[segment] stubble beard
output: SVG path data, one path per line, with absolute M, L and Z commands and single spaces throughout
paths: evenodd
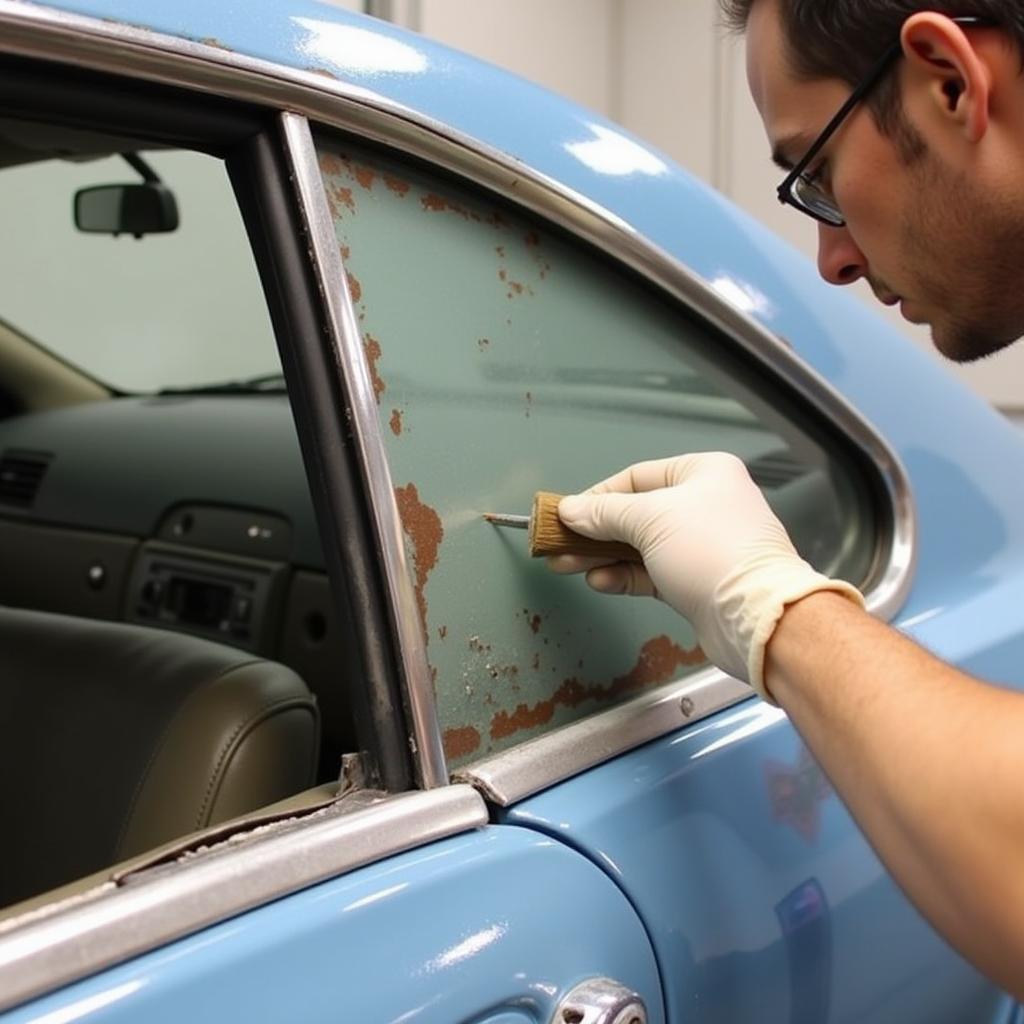
M 903 250 L 907 255 L 906 275 L 914 295 L 928 307 L 933 342 L 942 355 L 954 362 L 967 363 L 987 357 L 1024 336 L 1024 208 L 1014 206 L 983 190 L 965 176 L 953 174 L 929 153 L 917 161 L 914 177 L 918 179 L 902 219 Z

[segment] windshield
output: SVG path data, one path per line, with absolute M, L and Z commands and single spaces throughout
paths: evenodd
M 180 221 L 177 229 L 142 235 L 81 232 L 74 225 L 73 202 L 76 191 L 95 185 L 141 184 L 141 176 L 121 155 L 92 159 L 49 159 L 0 168 L 0 320 L 117 391 L 146 392 L 273 378 L 281 369 L 259 279 L 226 171 L 220 160 L 198 153 L 160 150 L 143 153 L 145 161 L 174 196 Z M 12 163 L 9 125 L 0 125 L 0 161 Z

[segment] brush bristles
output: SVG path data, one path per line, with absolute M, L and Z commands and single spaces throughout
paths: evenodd
M 640 553 L 625 543 L 601 541 L 584 537 L 566 527 L 558 517 L 558 505 L 563 495 L 547 492 L 536 492 L 530 521 L 529 542 L 530 554 L 534 557 L 565 554 L 579 555 L 589 557 L 607 558 L 609 563 L 617 561 L 642 561 Z

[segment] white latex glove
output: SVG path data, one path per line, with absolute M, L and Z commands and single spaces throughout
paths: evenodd
M 704 453 L 635 464 L 580 494 L 562 499 L 558 516 L 569 528 L 589 538 L 627 542 L 641 553 L 645 564 L 626 563 L 604 564 L 599 559 L 565 555 L 548 559 L 551 568 L 560 573 L 586 572 L 589 586 L 604 593 L 657 596 L 692 623 L 704 653 L 724 671 L 751 684 L 765 699 L 772 700 L 764 684 L 765 649 L 786 605 L 822 589 L 836 591 L 863 607 L 863 596 L 849 583 L 820 575 L 798 555 L 786 532 L 738 457 L 723 453 Z

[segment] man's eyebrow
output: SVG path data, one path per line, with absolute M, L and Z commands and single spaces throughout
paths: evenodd
M 781 170 L 790 171 L 795 166 L 795 162 L 788 154 L 797 151 L 805 151 L 809 145 L 801 134 L 794 134 L 778 141 L 774 146 L 772 152 L 772 160 Z

